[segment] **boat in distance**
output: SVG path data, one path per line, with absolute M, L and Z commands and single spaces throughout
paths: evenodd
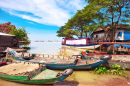
M 99 47 L 101 45 L 93 43 L 91 39 L 92 38 L 86 38 L 76 39 L 68 38 L 64 38 L 62 41 L 63 48 L 64 47 L 72 47 L 84 49 L 94 49 Z

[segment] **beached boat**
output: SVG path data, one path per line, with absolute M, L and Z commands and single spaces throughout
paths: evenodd
M 104 63 L 108 60 L 111 59 L 111 56 L 107 55 L 102 57 L 97 60 L 89 59 L 85 60 L 87 59 L 81 59 L 81 56 L 79 55 L 74 55 L 71 57 L 63 56 L 51 55 L 37 54 L 23 53 L 25 54 L 21 53 L 18 53 L 12 50 L 10 52 L 11 54 L 16 60 L 21 61 L 30 62 L 37 63 L 41 63 L 45 65 L 46 65 L 47 68 L 52 69 L 66 69 L 70 68 L 75 69 L 91 69 L 96 67 Z M 87 55 L 84 55 L 84 58 L 87 58 Z M 102 59 L 105 58 L 107 59 Z
M 91 39 L 92 38 L 88 38 L 76 39 L 66 38 L 62 40 L 62 43 L 63 47 L 73 47 L 77 48 L 90 49 L 94 49 L 99 47 L 101 45 L 93 43 Z
M 48 69 L 46 69 L 46 66 L 42 64 L 38 64 L 27 62 L 10 60 L 6 59 L 8 60 L 4 60 L 0 59 L 1 62 L 6 62 L 6 65 L 0 67 L 0 78 L 6 80 L 19 83 L 28 84 L 51 84 L 59 82 L 63 80 L 73 73 L 73 70 L 71 69 L 67 69 L 61 73 L 56 72 Z

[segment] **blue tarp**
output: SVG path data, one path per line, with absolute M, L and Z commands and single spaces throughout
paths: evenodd
M 112 44 L 107 44 L 107 48 L 108 47 Z
M 124 31 L 124 40 L 130 40 L 130 31 Z
M 114 44 L 114 47 L 118 47 L 121 46 L 125 47 L 130 48 L 130 45 L 122 45 Z
M 114 47 L 118 47 L 122 45 L 114 44 Z
M 124 47 L 130 48 L 130 45 L 121 45 Z

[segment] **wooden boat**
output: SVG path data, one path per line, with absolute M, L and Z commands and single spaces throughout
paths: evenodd
M 26 62 L 20 61 L 13 61 L 6 59 L 8 60 L 0 60 L 2 63 L 3 61 L 7 63 L 6 65 L 0 67 L 0 78 L 6 80 L 19 83 L 28 84 L 51 84 L 59 82 L 63 80 L 73 73 L 73 70 L 71 69 L 67 69 L 61 73 L 58 73 L 54 71 L 47 69 L 46 70 L 46 66 L 42 64 L 38 64 Z
M 111 59 L 111 56 L 107 55 L 101 58 L 98 59 L 100 60 L 86 59 L 88 60 L 84 59 L 79 59 L 82 57 L 80 55 L 80 58 L 79 57 L 78 59 L 79 55 L 77 55 L 70 57 L 52 55 L 36 54 L 32 54 L 26 53 L 22 54 L 21 52 L 21 54 L 16 52 L 12 50 L 10 52 L 11 54 L 16 60 L 21 61 L 30 62 L 37 63 L 41 63 L 45 65 L 47 65 L 45 66 L 49 69 L 66 69 L 70 68 L 75 69 L 91 69 L 96 67 L 104 63 L 108 60 Z M 87 58 L 87 55 L 84 55 L 85 58 Z M 106 58 L 107 59 L 102 59 L 102 58 Z M 35 57 L 32 57 L 33 56 Z
M 94 49 L 99 47 L 101 45 L 93 43 L 91 39 L 92 38 L 86 38 L 78 39 L 66 38 L 62 40 L 62 43 L 63 47 L 72 47 L 84 49 Z

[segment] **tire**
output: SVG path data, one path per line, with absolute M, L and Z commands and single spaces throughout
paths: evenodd
M 73 73 L 73 69 L 67 69 L 65 70 L 61 73 L 61 74 L 65 76 L 71 75 Z
M 112 58 L 112 56 L 110 55 L 104 55 L 99 57 L 101 61 L 102 60 L 108 60 Z

